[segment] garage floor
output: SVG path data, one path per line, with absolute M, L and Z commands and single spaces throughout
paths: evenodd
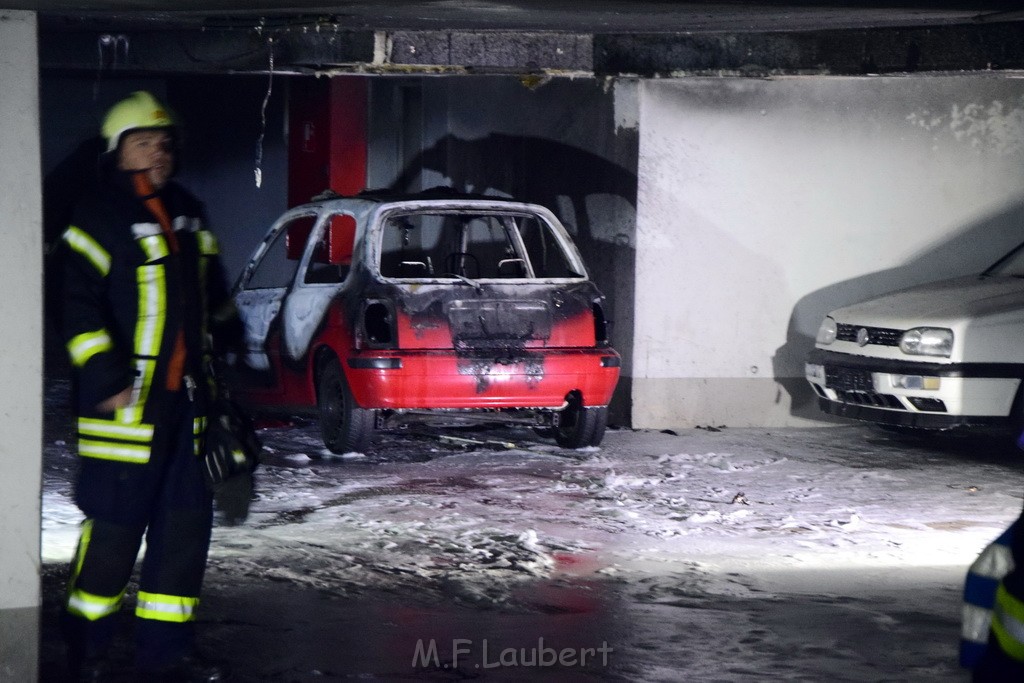
M 269 423 L 261 432 L 267 447 L 251 515 L 243 526 L 217 526 L 198 626 L 207 650 L 232 662 L 239 680 L 268 681 L 384 680 L 579 681 L 907 681 L 968 680 L 957 664 L 960 587 L 967 565 L 1021 510 L 1024 462 L 1011 444 L 993 438 L 917 440 L 857 426 L 770 430 L 731 429 L 727 425 L 665 432 L 610 430 L 601 448 L 567 452 L 527 430 L 426 429 L 386 436 L 364 454 L 324 454 L 314 422 Z M 48 392 L 43 540 L 45 601 L 42 679 L 60 680 L 64 672 L 56 624 L 63 582 L 80 518 L 70 499 L 75 460 L 61 407 L 68 388 L 57 381 Z M 126 615 L 123 640 L 114 655 L 126 681 L 130 678 L 130 620 Z

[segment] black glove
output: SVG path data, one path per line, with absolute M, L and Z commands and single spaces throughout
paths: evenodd
M 262 445 L 255 431 L 254 425 L 246 413 L 234 402 L 226 399 L 222 399 L 215 402 L 210 414 L 206 437 L 206 453 L 204 459 L 204 470 L 208 486 L 213 489 L 223 482 L 243 472 L 251 474 L 258 466 Z
M 213 492 L 217 507 L 223 514 L 226 522 L 231 525 L 241 524 L 247 517 L 253 491 L 253 471 L 257 468 L 262 447 L 251 419 L 236 403 L 227 399 L 220 399 L 213 404 L 206 435 L 206 451 L 203 462 L 206 483 Z

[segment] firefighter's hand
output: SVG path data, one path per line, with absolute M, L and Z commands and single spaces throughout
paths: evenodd
M 100 412 L 114 412 L 116 409 L 123 408 L 129 405 L 132 391 L 132 387 L 128 386 L 120 392 L 99 403 L 96 408 Z

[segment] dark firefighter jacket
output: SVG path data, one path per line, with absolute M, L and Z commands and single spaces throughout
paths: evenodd
M 79 452 L 80 456 L 132 463 L 149 462 L 155 419 L 174 382 L 168 382 L 168 365 L 179 334 L 183 332 L 186 354 L 182 389 L 192 389 L 196 401 L 195 448 L 198 455 L 205 426 L 205 407 L 210 386 L 206 369 L 211 353 L 210 335 L 238 335 L 237 317 L 226 287 L 215 237 L 205 228 L 201 203 L 172 181 L 158 192 L 173 229 L 176 245 L 172 244 L 158 220 L 135 192 L 130 174 L 107 167 L 100 175 L 95 188 L 85 192 L 63 237 L 64 254 L 62 331 L 76 376 Z M 101 414 L 96 405 L 130 386 L 132 390 L 128 407 Z

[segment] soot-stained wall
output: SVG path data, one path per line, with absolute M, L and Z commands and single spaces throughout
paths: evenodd
M 822 419 L 803 376 L 803 361 L 826 311 L 900 287 L 980 271 L 1024 238 L 1024 80 L 989 75 L 917 77 L 647 80 L 641 84 L 634 355 L 634 427 L 713 426 L 769 426 L 803 424 Z
M 508 77 L 454 77 L 410 79 L 380 79 L 371 84 L 368 185 L 414 191 L 444 184 L 466 191 L 512 197 L 546 206 L 558 215 L 575 239 L 591 274 L 607 298 L 606 313 L 613 322 L 611 342 L 624 356 L 623 377 L 612 406 L 612 423 L 628 424 L 630 393 L 637 140 L 635 83 L 628 81 L 616 85 L 592 79 L 538 81 Z

